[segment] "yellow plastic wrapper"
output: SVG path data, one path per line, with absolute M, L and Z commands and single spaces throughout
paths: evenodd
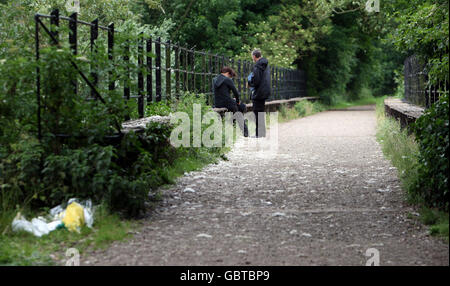
M 83 207 L 79 204 L 75 202 L 74 202 L 67 206 L 64 218 L 62 220 L 66 228 L 70 231 L 75 231 L 79 232 L 79 228 L 83 225 L 85 224 L 85 220 Z

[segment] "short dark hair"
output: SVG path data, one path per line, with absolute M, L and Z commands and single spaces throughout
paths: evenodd
M 258 49 L 256 49 L 252 51 L 252 55 L 256 57 L 256 58 L 260 58 L 261 56 L 262 55 L 260 50 Z
M 231 68 L 227 66 L 225 66 L 221 68 L 220 72 L 223 73 L 230 73 L 231 77 L 236 77 L 237 75 L 235 71 Z

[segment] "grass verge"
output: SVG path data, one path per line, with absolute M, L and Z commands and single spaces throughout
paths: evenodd
M 140 220 L 126 219 L 119 214 L 107 212 L 108 207 L 103 206 L 98 209 L 92 229 L 86 227 L 82 228 L 80 233 L 75 233 L 62 229 L 53 231 L 48 235 L 39 238 L 25 232 L 11 232 L 11 222 L 19 210 L 28 219 L 41 215 L 45 216 L 49 208 L 36 209 L 30 210 L 29 205 L 26 201 L 15 207 L 15 203 L 11 204 L 0 213 L 0 265 L 54 265 L 65 261 L 65 251 L 69 248 L 77 248 L 81 256 L 94 249 L 107 247 L 111 242 L 124 240 L 130 238 L 133 231 L 140 226 Z M 162 158 L 160 164 L 155 164 L 155 174 L 161 177 L 149 188 L 165 187 L 163 184 L 175 184 L 175 179 L 185 173 L 200 169 L 208 164 L 217 162 L 219 158 L 223 157 L 228 148 L 186 148 L 177 150 L 176 154 L 168 152 L 161 152 L 168 158 Z M 201 104 L 204 111 L 208 110 L 201 98 L 194 95 L 182 97 L 184 99 L 173 105 L 161 104 L 148 106 L 150 114 L 166 115 L 171 111 L 185 111 L 192 116 L 192 104 L 197 103 Z M 155 204 L 161 197 L 161 192 L 156 191 L 150 205 Z M 171 151 L 171 146 L 166 148 Z
M 381 144 L 384 155 L 392 162 L 393 166 L 397 168 L 402 187 L 406 191 L 408 201 L 413 204 L 419 206 L 419 220 L 424 224 L 429 226 L 429 234 L 443 238 L 448 242 L 449 240 L 449 214 L 445 212 L 423 206 L 423 205 L 411 191 L 416 182 L 417 177 L 418 155 L 419 150 L 413 135 L 408 133 L 407 129 L 401 129 L 399 122 L 391 118 L 385 116 L 384 109 L 384 98 L 379 98 L 377 102 L 376 112 L 377 116 L 377 141 Z M 411 219 L 416 217 L 411 215 Z
M 0 265 L 28 266 L 45 265 L 55 265 L 62 263 L 66 260 L 65 251 L 70 248 L 75 248 L 80 252 L 81 260 L 84 253 L 88 253 L 93 250 L 107 248 L 113 241 L 123 241 L 131 238 L 133 232 L 139 228 L 140 224 L 140 220 L 129 219 L 125 219 L 117 214 L 110 214 L 105 206 L 99 206 L 95 213 L 95 218 L 93 228 L 82 227 L 80 233 L 70 232 L 65 229 L 59 229 L 39 238 L 27 232 L 12 232 L 10 226 L 16 212 L 3 213 L 0 217 L 3 234 L 0 234 Z M 187 150 L 185 154 L 176 161 L 173 165 L 166 169 L 166 181 L 170 184 L 175 183 L 176 178 L 183 175 L 185 172 L 189 172 L 201 169 L 208 164 L 215 163 L 224 155 L 212 154 L 205 149 L 194 152 Z M 41 212 L 32 212 L 26 209 L 21 213 L 24 213 L 28 219 L 41 215 L 45 215 L 44 210 Z M 226 148 L 221 151 L 225 152 Z
M 131 230 L 138 226 L 138 221 L 121 219 L 118 214 L 110 214 L 104 206 L 99 206 L 96 211 L 93 228 L 82 227 L 80 233 L 70 232 L 65 229 L 60 229 L 38 238 L 27 232 L 8 232 L 0 236 L 0 265 L 28 266 L 45 265 L 55 265 L 59 262 L 63 264 L 66 259 L 65 252 L 70 248 L 76 248 L 80 253 L 81 258 L 87 251 L 106 248 L 111 242 L 125 240 L 131 237 Z

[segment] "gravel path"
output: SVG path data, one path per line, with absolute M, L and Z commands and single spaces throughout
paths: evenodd
M 396 169 L 384 158 L 380 147 L 375 138 L 376 124 L 374 105 L 338 111 L 330 111 L 280 124 L 279 129 L 279 147 L 277 155 L 265 159 L 237 144 L 227 156 L 229 160 L 208 166 L 201 171 L 190 173 L 179 179 L 176 185 L 164 191 L 164 200 L 131 241 L 114 243 L 109 249 L 95 252 L 86 257 L 81 257 L 81 265 L 361 265 L 365 265 L 368 258 L 364 255 L 369 247 L 379 250 L 380 265 L 449 265 L 449 245 L 427 234 L 427 228 L 407 215 L 416 211 L 407 205 L 396 174 Z

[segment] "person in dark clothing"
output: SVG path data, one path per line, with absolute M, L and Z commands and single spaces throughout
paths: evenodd
M 223 67 L 220 74 L 214 78 L 213 83 L 214 92 L 215 100 L 215 107 L 220 108 L 226 108 L 230 111 L 235 112 L 239 110 L 237 106 L 239 103 L 239 99 L 240 95 L 236 88 L 232 79 L 236 74 L 233 69 L 227 67 Z M 236 100 L 233 100 L 230 95 L 231 90 Z
M 232 78 L 236 76 L 235 71 L 231 68 L 226 66 L 221 69 L 221 73 L 213 79 L 213 84 L 215 103 L 215 108 L 227 108 L 228 111 L 233 112 L 238 112 L 245 113 L 246 109 L 246 105 L 240 102 L 240 95 L 235 86 Z M 246 124 L 247 123 L 243 122 L 238 124 L 242 130 L 243 128 L 244 136 L 247 137 L 248 135 L 248 129 Z M 235 100 L 232 99 L 230 95 L 230 89 L 235 97 Z M 243 126 L 240 125 L 243 123 Z
M 266 132 L 265 123 L 265 101 L 270 97 L 271 93 L 271 80 L 270 69 L 267 58 L 262 57 L 260 50 L 254 50 L 252 53 L 252 58 L 255 63 L 253 70 L 253 76 L 248 83 L 249 86 L 255 88 L 252 95 L 253 111 L 255 113 L 256 125 L 256 137 L 265 137 Z

